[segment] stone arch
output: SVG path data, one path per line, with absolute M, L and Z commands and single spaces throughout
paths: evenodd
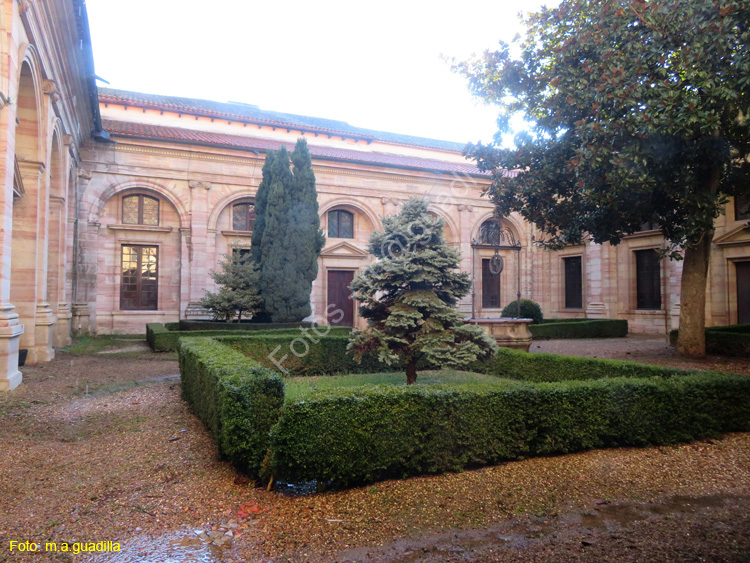
M 446 233 L 447 243 L 460 243 L 459 230 L 453 218 L 444 210 L 432 204 L 429 204 L 428 211 L 433 213 L 443 219 L 445 222 L 447 232 Z
M 15 97 L 17 118 L 15 151 L 20 160 L 44 162 L 44 146 L 42 142 L 44 125 L 43 113 L 44 103 L 44 97 L 42 85 L 43 78 L 41 74 L 40 65 L 37 52 L 34 46 L 29 44 L 23 44 L 18 57 L 21 62 L 16 82 L 17 88 Z
M 20 339 L 20 347 L 28 350 L 27 362 L 32 363 L 51 360 L 54 356 L 51 337 L 54 317 L 46 300 L 47 275 L 48 223 L 48 186 L 46 168 L 47 143 L 43 141 L 45 128 L 44 99 L 39 61 L 35 48 L 25 43 L 21 48 L 19 55 L 20 66 L 18 71 L 14 101 L 16 117 L 15 138 L 15 147 L 18 194 L 13 200 L 11 255 L 10 298 L 19 316 L 19 324 L 24 324 L 24 331 Z
M 94 198 L 89 204 L 90 206 L 88 212 L 89 222 L 96 223 L 100 222 L 101 214 L 107 203 L 114 197 L 126 191 L 142 191 L 146 193 L 150 192 L 167 200 L 177 211 L 181 228 L 190 224 L 188 211 L 180 199 L 175 196 L 172 191 L 155 181 L 148 179 L 131 179 L 117 183 L 106 188 L 99 196 Z

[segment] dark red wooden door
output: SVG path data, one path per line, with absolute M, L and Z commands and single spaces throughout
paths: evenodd
M 750 262 L 736 262 L 737 282 L 738 324 L 750 323 Z
M 354 276 L 354 271 L 346 271 L 328 270 L 328 310 L 327 308 L 329 324 L 337 326 L 354 326 L 354 301 L 350 299 L 351 293 L 349 288 Z

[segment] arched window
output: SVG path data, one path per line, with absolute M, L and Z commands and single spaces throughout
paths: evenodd
M 252 232 L 255 219 L 256 216 L 253 203 L 249 202 L 241 202 L 233 205 L 232 210 L 232 229 L 236 231 L 247 231 Z
M 498 223 L 493 220 L 488 220 L 483 222 L 480 228 L 480 243 L 489 245 L 498 246 L 502 245 L 502 238 Z
M 131 224 L 153 226 L 159 226 L 159 200 L 154 197 L 141 194 L 136 194 L 122 197 L 122 224 Z
M 328 212 L 328 238 L 354 238 L 353 231 L 354 231 L 353 224 L 354 215 L 351 212 L 343 210 L 334 210 Z

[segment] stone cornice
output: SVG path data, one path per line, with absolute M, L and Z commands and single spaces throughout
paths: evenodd
M 130 231 L 152 232 L 157 233 L 168 233 L 172 231 L 173 227 L 152 226 L 144 225 L 135 225 L 115 224 L 113 225 L 108 225 L 108 229 L 113 230 Z
M 376 180 L 386 176 L 392 181 L 407 183 L 432 185 L 439 183 L 451 184 L 467 176 L 456 174 L 432 172 L 428 170 L 422 171 L 414 171 L 414 175 L 405 174 L 400 169 L 395 173 L 395 168 L 384 165 L 380 166 L 372 164 L 364 165 L 369 169 L 358 169 L 348 167 L 356 164 L 342 161 L 342 166 L 337 166 L 313 163 L 313 169 L 316 174 L 330 174 L 336 176 L 347 176 L 365 178 Z M 234 156 L 196 151 L 190 151 L 171 148 L 158 148 L 150 146 L 119 143 L 113 150 L 124 153 L 141 154 L 175 158 L 256 166 L 264 161 L 260 158 L 255 156 Z M 491 179 L 487 179 L 468 176 L 471 182 L 479 186 L 490 183 Z

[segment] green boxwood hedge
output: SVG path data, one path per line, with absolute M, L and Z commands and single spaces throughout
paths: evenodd
M 209 338 L 198 338 L 186 337 L 179 341 L 179 357 L 183 399 L 190 404 L 194 412 L 206 425 L 212 434 L 220 456 L 229 459 L 254 477 L 259 476 L 262 462 L 269 447 L 269 431 L 277 421 L 284 398 L 284 384 L 278 373 L 264 367 L 245 356 Z
M 185 331 L 181 330 L 179 323 L 148 323 L 146 327 L 146 341 L 152 350 L 158 352 L 165 352 L 176 351 L 179 339 L 186 336 L 195 337 L 217 337 L 228 334 L 247 335 L 247 330 L 230 330 L 230 327 L 239 325 L 224 324 L 224 330 L 207 330 L 203 331 L 189 330 Z M 300 336 L 302 328 L 291 323 L 283 324 L 278 323 L 274 325 L 249 325 L 256 327 L 283 327 L 281 328 L 252 329 L 252 336 L 267 335 L 289 335 L 293 338 Z M 352 329 L 341 327 L 332 327 L 330 334 L 347 335 Z
M 276 346 L 291 343 L 291 336 L 224 336 L 217 338 L 181 338 L 179 351 L 184 397 L 214 434 L 220 453 L 246 469 L 250 475 L 292 482 L 314 479 L 327 483 L 350 485 L 385 478 L 456 470 L 534 455 L 551 455 L 598 447 L 673 443 L 729 431 L 750 430 L 750 376 L 691 371 L 625 362 L 526 353 L 502 348 L 491 362 L 476 365 L 473 369 L 502 379 L 499 385 L 367 385 L 311 393 L 297 402 L 284 401 L 283 380 L 272 370 L 260 365 L 258 359 Z M 324 363 L 343 369 L 349 360 L 338 358 L 346 339 L 335 335 L 309 347 L 313 359 L 302 368 L 320 370 Z
M 750 356 L 750 324 L 741 324 L 737 325 L 732 325 L 711 327 L 705 328 L 706 346 L 706 353 L 711 354 L 734 356 Z M 669 336 L 670 344 L 675 347 L 678 336 L 678 329 L 670 331 Z
M 311 329 L 303 335 L 299 330 L 292 334 L 265 333 L 250 336 L 234 334 L 222 336 L 218 340 L 262 364 L 290 376 L 330 375 L 346 373 L 370 373 L 399 370 L 401 366 L 388 366 L 379 362 L 375 356 L 364 357 L 360 364 L 346 352 L 350 329 L 330 327 L 329 334 L 323 337 L 319 336 Z M 321 332 L 329 327 L 319 327 Z
M 548 319 L 539 324 L 529 324 L 529 330 L 535 340 L 573 338 L 600 338 L 623 337 L 628 335 L 628 320 L 610 319 Z
M 280 419 L 271 432 L 268 472 L 281 481 L 319 480 L 347 486 L 385 478 L 450 471 L 531 456 L 560 454 L 598 447 L 667 444 L 735 430 L 747 430 L 750 417 L 750 378 L 728 374 L 703 373 L 671 378 L 609 379 L 555 383 L 521 384 L 501 390 L 435 388 L 429 386 L 347 389 L 283 406 Z
M 280 329 L 291 329 L 308 328 L 314 326 L 314 322 L 305 321 L 290 323 L 271 323 L 249 322 L 235 322 L 229 323 L 217 321 L 180 319 L 179 324 L 179 330 L 184 331 L 264 331 Z

